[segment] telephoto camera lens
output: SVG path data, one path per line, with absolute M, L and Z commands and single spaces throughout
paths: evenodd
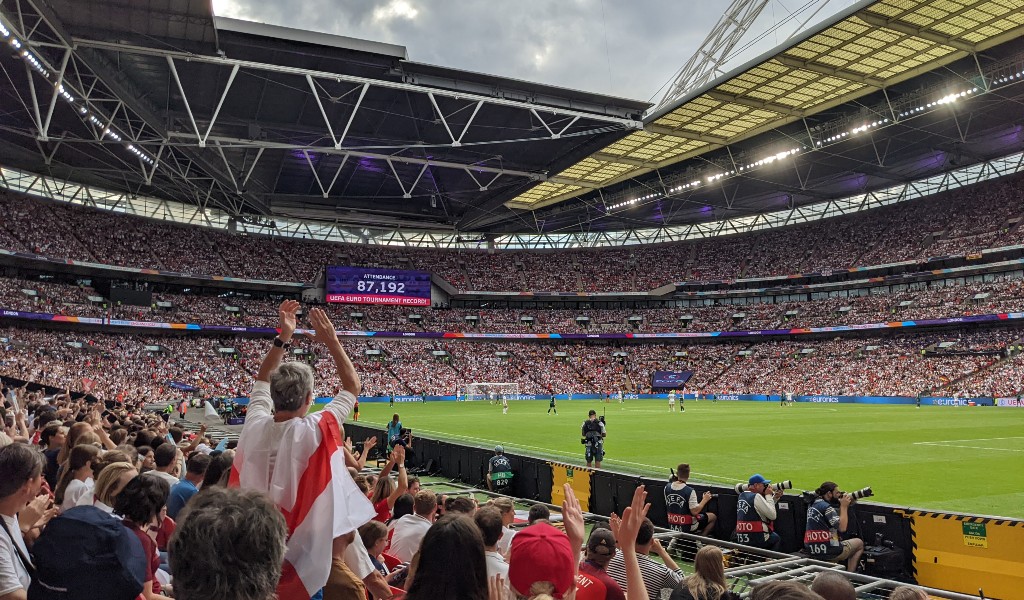
M 793 485 L 791 480 L 787 480 L 779 482 L 772 484 L 772 488 L 777 491 L 792 489 Z
M 865 487 L 865 488 L 851 492 L 850 494 L 854 500 L 860 500 L 860 499 L 873 496 L 873 492 L 871 487 Z

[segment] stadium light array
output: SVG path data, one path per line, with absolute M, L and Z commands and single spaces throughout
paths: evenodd
M 873 121 L 869 123 L 865 122 L 862 124 L 847 131 L 840 132 L 816 143 L 819 148 L 824 144 L 844 139 L 852 135 L 855 135 L 889 124 L 891 119 L 884 118 L 882 119 Z
M 898 113 L 898 118 L 906 117 L 921 113 L 928 109 L 947 104 L 955 103 L 960 99 L 979 92 L 979 88 L 975 87 L 962 91 L 948 94 L 937 99 L 920 106 Z
M 154 159 L 133 144 L 124 141 L 121 135 L 115 130 L 109 126 L 104 126 L 101 120 L 91 113 L 87 105 L 79 105 L 75 98 L 63 84 L 57 84 L 56 93 L 67 102 L 75 108 L 80 115 L 98 128 L 102 128 L 102 136 L 117 142 L 123 142 L 126 148 L 144 162 L 151 165 L 155 163 Z M 53 75 L 41 62 L 18 38 L 13 36 L 8 28 L 0 21 L 0 35 L 9 40 L 8 44 L 18 51 L 17 55 L 23 59 L 36 71 L 46 79 L 50 79 Z
M 662 194 L 654 193 L 644 195 L 620 202 L 606 207 L 608 211 L 624 207 L 633 205 L 639 202 L 659 197 Z
M 1014 73 L 992 80 L 992 86 L 1005 84 L 1014 82 L 1016 80 L 1024 80 L 1024 71 L 1020 72 Z
M 793 156 L 802 150 L 798 147 L 794 147 L 794 148 L 777 153 L 748 164 L 739 166 L 737 170 L 742 171 L 747 170 L 773 163 L 776 161 L 784 159 Z M 734 174 L 730 170 L 729 174 Z
M 715 183 L 727 177 L 736 175 L 740 172 L 758 168 L 793 156 L 802 151 L 801 147 L 795 147 L 765 157 L 747 164 L 737 166 L 735 170 L 725 171 L 688 182 L 679 184 L 666 189 L 665 193 L 650 193 L 618 202 L 614 204 L 606 205 L 605 210 L 609 212 L 617 209 L 629 207 L 641 202 L 658 198 Z

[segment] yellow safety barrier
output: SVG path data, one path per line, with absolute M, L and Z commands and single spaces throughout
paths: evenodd
M 913 560 L 917 580 L 921 585 L 975 595 L 983 588 L 986 597 L 1009 599 L 1024 597 L 1024 521 L 924 511 L 896 511 L 910 520 L 914 545 Z
M 564 500 L 563 484 L 569 483 L 581 505 L 583 511 L 589 511 L 589 500 L 591 492 L 591 481 L 594 470 L 562 463 L 548 462 L 552 470 L 553 481 L 551 493 L 551 504 L 561 505 Z

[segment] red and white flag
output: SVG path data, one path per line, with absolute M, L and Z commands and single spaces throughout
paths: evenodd
M 289 534 L 282 576 L 277 590 L 280 600 L 307 600 L 326 584 L 331 569 L 333 540 L 354 530 L 374 517 L 375 511 L 366 496 L 359 490 L 346 467 L 338 418 L 327 410 L 277 424 L 269 417 L 246 423 L 238 444 L 232 470 L 230 485 L 267 492 L 285 516 Z

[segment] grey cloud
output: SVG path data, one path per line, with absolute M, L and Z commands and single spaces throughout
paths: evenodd
M 618 2 L 611 0 L 603 0 L 487 2 L 476 0 L 404 0 L 419 11 L 415 19 L 394 18 L 384 22 L 374 19 L 374 10 L 389 2 L 336 2 L 328 0 L 293 0 L 287 3 L 271 3 L 254 0 L 230 0 L 215 3 L 220 12 L 230 6 L 231 16 L 279 25 L 405 45 L 412 60 L 631 98 L 646 99 L 673 74 L 700 43 L 725 8 L 714 2 Z
M 213 0 L 218 11 L 230 7 L 233 16 L 261 22 L 404 45 L 411 60 L 642 100 L 650 99 L 692 55 L 729 4 L 723 1 L 637 0 L 630 2 L 610 0 L 521 0 L 498 2 L 491 0 L 292 0 L 288 2 L 269 2 L 258 0 Z M 742 43 L 746 43 L 788 14 L 784 3 L 773 0 Z M 383 21 L 374 18 L 375 10 L 397 1 L 406 3 L 419 11 L 415 19 L 395 18 Z M 784 41 L 789 32 L 765 36 L 730 66 L 736 65 Z M 825 7 L 817 16 L 818 20 L 851 4 L 855 0 L 816 0 Z

